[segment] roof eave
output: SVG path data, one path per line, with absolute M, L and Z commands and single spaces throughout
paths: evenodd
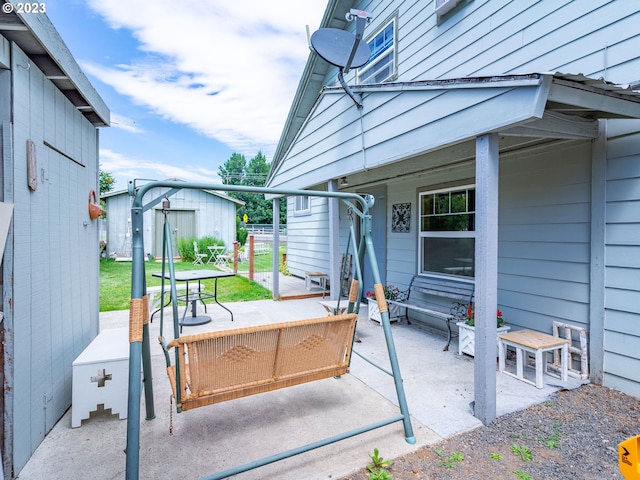
M 268 185 L 273 172 L 293 141 L 298 131 L 316 102 L 315 101 L 322 90 L 324 79 L 332 66 L 320 58 L 315 53 L 310 52 L 307 62 L 298 86 L 278 143 L 265 184 Z M 336 18 L 336 12 L 340 10 L 349 11 L 355 4 L 355 0 L 329 0 L 319 28 L 343 28 L 346 23 L 342 16 Z M 319 78 L 316 85 L 312 84 L 314 77 Z
M 26 14 L 13 13 L 9 14 L 3 14 L 0 20 L 0 33 L 8 40 L 17 44 L 45 75 L 94 126 L 110 126 L 110 110 L 83 72 L 46 14 L 34 13 Z
M 354 87 L 354 91 L 365 94 L 363 103 L 366 116 L 369 97 L 377 93 L 396 92 L 414 95 L 425 92 L 431 101 L 435 102 L 431 108 L 433 112 L 444 112 L 442 117 L 435 116 L 427 123 L 421 123 L 423 116 L 407 118 L 403 149 L 385 150 L 380 141 L 370 146 L 374 151 L 364 164 L 353 155 L 355 151 L 343 152 L 345 161 L 341 165 L 340 175 L 350 175 L 466 142 L 480 135 L 490 133 L 523 138 L 526 144 L 532 137 L 543 141 L 564 140 L 587 140 L 596 138 L 599 132 L 598 119 L 617 118 L 640 119 L 640 94 L 627 87 L 613 85 L 603 80 L 558 73 L 531 74 L 427 81 L 402 82 Z M 294 174 L 287 169 L 286 159 L 293 148 L 292 144 L 273 173 L 270 186 L 301 189 L 336 177 L 336 172 L 332 162 L 341 161 L 332 157 L 331 162 L 317 161 L 310 169 L 298 168 Z M 319 109 L 327 95 L 341 95 L 345 104 L 344 115 L 355 115 L 346 105 L 353 107 L 341 88 L 325 87 L 314 108 Z M 475 91 L 474 95 L 465 94 L 459 98 L 465 102 L 454 102 L 447 96 L 466 91 Z M 303 152 L 294 165 L 305 165 L 306 160 Z M 431 124 L 439 126 L 431 135 L 425 133 Z M 331 145 L 319 145 L 319 151 L 328 152 Z M 313 108 L 305 121 L 307 124 L 315 113 Z M 432 95 L 429 90 L 442 91 L 444 95 Z M 443 106 L 456 106 L 455 110 L 449 110 Z M 376 112 L 381 119 L 385 117 L 384 113 Z M 423 105 L 422 101 L 414 99 L 416 104 Z M 407 134 L 415 137 L 407 141 Z

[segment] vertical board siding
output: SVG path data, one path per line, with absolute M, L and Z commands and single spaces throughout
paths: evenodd
M 22 51 L 14 45 L 12 50 L 14 170 L 6 173 L 14 178 L 14 213 L 13 222 L 14 272 L 12 290 L 13 317 L 9 323 L 13 329 L 13 342 L 6 354 L 12 356 L 14 368 L 14 383 L 11 390 L 14 400 L 11 414 L 13 429 L 13 463 L 16 473 L 20 470 L 47 433 L 68 408 L 71 401 L 71 363 L 98 332 L 99 299 L 97 246 L 98 224 L 88 219 L 88 191 L 97 188 L 98 169 L 97 152 L 97 131 L 44 76 L 32 62 L 28 70 L 19 66 L 30 63 Z M 32 140 L 36 148 L 38 187 L 34 192 L 27 188 L 26 140 Z
M 32 364 L 36 365 L 40 363 L 38 358 L 33 358 L 34 353 L 31 342 L 32 331 L 33 306 L 31 302 L 31 287 L 32 223 L 26 220 L 31 216 L 31 202 L 30 193 L 26 186 L 27 179 L 25 146 L 28 139 L 29 125 L 29 71 L 16 67 L 16 58 L 26 59 L 14 46 L 13 54 L 14 134 L 14 175 L 15 179 L 14 202 L 14 274 L 13 309 L 14 349 L 13 353 L 14 369 L 14 383 L 13 390 L 14 404 L 13 419 L 13 426 L 21 425 L 20 429 L 13 427 L 14 439 L 14 463 L 24 464 L 35 448 L 36 443 L 33 430 L 37 423 L 44 425 L 41 395 L 37 400 L 30 392 L 34 382 Z M 39 381 L 47 384 L 49 379 L 45 376 Z M 43 438 L 45 434 L 40 434 L 36 431 L 35 436 Z
M 131 197 L 126 193 L 122 193 L 124 194 L 107 197 L 106 202 L 107 236 L 107 251 L 108 255 L 123 252 L 127 248 L 126 244 L 127 238 L 131 239 Z M 145 230 L 143 234 L 146 238 L 147 230 L 147 226 L 145 221 Z M 129 237 L 126 236 L 129 232 Z
M 194 211 L 196 216 L 195 227 L 191 235 L 201 238 L 207 236 L 212 236 L 222 240 L 227 247 L 232 248 L 236 233 L 236 220 L 237 210 L 235 201 L 200 190 L 181 190 L 170 197 L 172 209 Z M 108 225 L 107 223 L 108 252 L 123 255 L 124 247 L 127 240 L 126 235 L 131 215 L 131 198 L 127 192 L 106 197 Z M 155 238 L 156 232 L 162 232 L 162 228 L 156 225 L 156 217 L 154 211 L 161 209 L 160 204 L 144 213 L 144 245 L 145 253 L 150 253 L 156 256 L 161 256 L 162 251 L 157 251 L 157 245 L 161 245 L 161 240 Z M 144 202 L 149 202 L 153 199 L 163 195 L 167 188 L 153 188 L 145 195 Z

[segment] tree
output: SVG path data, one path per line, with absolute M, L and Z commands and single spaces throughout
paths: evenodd
M 100 196 L 108 192 L 112 191 L 116 182 L 111 173 L 101 170 L 100 169 L 99 176 L 99 192 Z
M 265 181 L 269 171 L 270 165 L 267 161 L 265 156 L 260 152 L 258 152 L 255 157 L 252 158 L 246 168 L 245 185 L 260 186 L 264 186 Z
M 243 154 L 233 153 L 229 159 L 221 166 L 219 168 L 218 172 L 223 184 L 230 185 L 242 185 L 244 180 L 246 165 L 246 160 Z
M 244 193 L 241 198 L 246 204 L 244 208 L 249 218 L 249 222 L 262 224 L 267 223 L 272 223 L 273 219 L 272 210 L 272 202 L 265 199 L 263 194 L 254 194 Z M 243 184 L 247 186 L 264 186 L 265 181 L 269 171 L 269 164 L 262 153 L 258 152 L 256 156 L 251 159 L 245 170 L 245 178 Z
M 247 163 L 244 155 L 233 153 L 229 159 L 219 168 L 218 172 L 224 184 L 233 185 L 256 186 L 264 186 L 270 167 L 269 163 L 263 153 L 259 152 Z M 272 202 L 265 199 L 263 194 L 257 194 L 241 192 L 230 192 L 229 195 L 244 202 L 244 206 L 238 209 L 238 215 L 242 218 L 245 213 L 248 217 L 248 222 L 254 224 L 269 224 L 273 223 L 272 208 Z M 281 205 L 280 222 L 286 224 L 286 205 Z

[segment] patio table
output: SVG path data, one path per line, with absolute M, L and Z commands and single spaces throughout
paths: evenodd
M 209 251 L 209 256 L 207 262 L 209 264 L 216 264 L 218 256 L 224 253 L 226 248 L 225 246 L 215 245 L 207 247 Z
M 175 271 L 175 278 L 176 282 L 186 282 L 186 294 L 178 296 L 179 299 L 184 299 L 186 304 L 180 324 L 181 330 L 183 326 L 193 326 L 205 324 L 211 322 L 211 317 L 207 315 L 197 315 L 196 311 L 197 307 L 197 301 L 200 300 L 205 307 L 205 313 L 207 313 L 206 305 L 204 300 L 211 299 L 222 308 L 229 312 L 233 322 L 233 312 L 219 302 L 217 298 L 217 282 L 219 278 L 230 277 L 236 276 L 233 272 L 227 272 L 211 270 L 190 270 L 186 271 Z M 213 294 L 203 293 L 201 287 L 201 280 L 214 279 L 214 290 Z M 189 282 L 198 281 L 198 287 L 197 292 L 190 296 Z M 191 301 L 192 313 L 191 317 L 186 316 L 189 306 Z M 152 274 L 155 277 L 161 278 L 163 273 L 157 272 Z M 170 279 L 170 272 L 165 272 L 165 279 Z

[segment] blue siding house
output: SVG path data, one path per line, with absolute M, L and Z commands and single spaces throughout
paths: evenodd
M 640 4 L 634 0 L 513 0 L 363 1 L 329 0 L 321 26 L 354 32 L 356 23 L 345 18 L 350 9 L 364 10 L 373 17 L 363 33 L 373 52 L 368 64 L 345 75 L 345 80 L 360 106 L 339 86 L 337 69 L 311 51 L 276 152 L 267 185 L 273 187 L 348 191 L 374 194 L 373 225 L 383 282 L 406 289 L 414 275 L 456 276 L 476 282 L 476 318 L 484 318 L 485 333 L 492 333 L 490 319 L 498 307 L 514 329 L 529 328 L 550 333 L 554 319 L 588 329 L 590 380 L 640 397 L 640 95 L 633 89 L 640 86 Z M 345 215 L 339 211 L 341 231 L 323 243 L 312 238 L 314 231 L 327 231 L 332 210 L 326 199 L 310 197 L 303 202 L 288 200 L 288 269 L 299 276 L 311 268 L 329 271 L 332 286 L 338 284 Z M 475 360 L 476 417 L 489 422 L 495 414 L 495 333 Z

